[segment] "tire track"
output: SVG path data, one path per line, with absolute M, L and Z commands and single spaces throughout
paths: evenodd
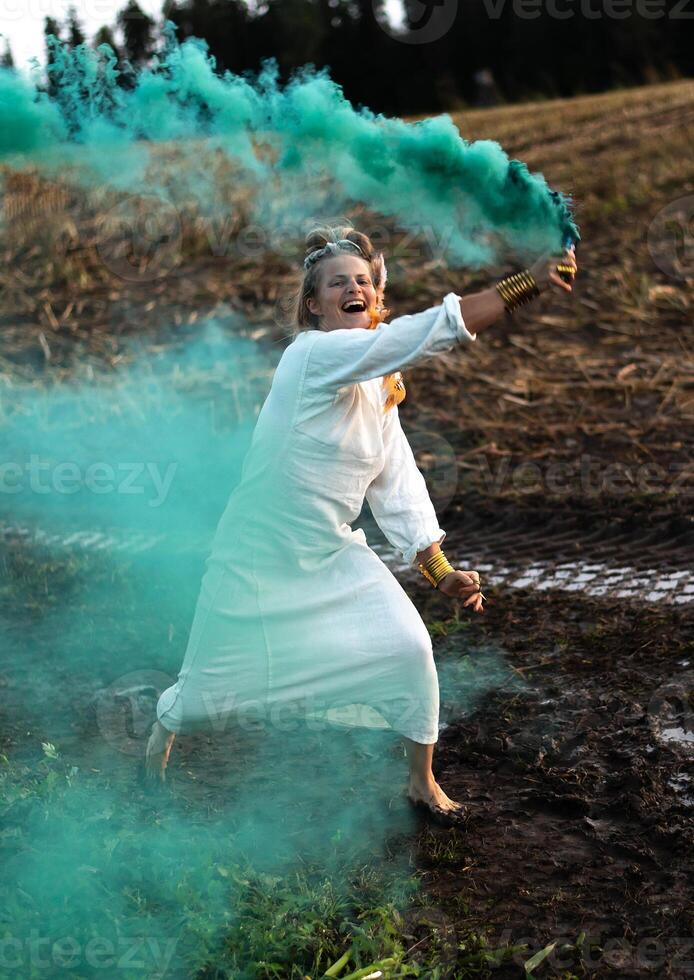
M 563 515 L 550 519 L 542 528 L 520 529 L 504 520 L 486 523 L 483 531 L 465 532 L 465 551 L 446 546 L 447 556 L 456 567 L 479 569 L 490 585 L 508 588 L 529 588 L 541 591 L 554 589 L 612 599 L 663 602 L 679 605 L 694 602 L 694 570 L 691 559 L 694 549 L 694 530 L 675 528 L 668 532 L 658 526 L 638 532 L 625 528 L 612 530 L 600 527 L 586 535 Z M 5 543 L 17 542 L 54 548 L 135 555 L 158 551 L 179 556 L 205 557 L 213 535 L 192 538 L 174 534 L 155 534 L 128 528 L 87 529 L 65 533 L 14 525 L 0 525 L 0 539 Z M 395 571 L 417 574 L 407 566 L 387 542 L 378 540 L 379 534 L 374 525 L 365 521 L 371 548 Z

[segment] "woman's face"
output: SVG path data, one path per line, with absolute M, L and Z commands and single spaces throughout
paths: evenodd
M 358 327 L 367 328 L 370 322 L 368 310 L 375 306 L 380 297 L 373 285 L 369 264 L 363 259 L 353 255 L 344 254 L 335 256 L 322 260 L 319 268 L 315 295 L 307 300 L 307 305 L 311 313 L 320 318 L 319 328 L 325 330 Z

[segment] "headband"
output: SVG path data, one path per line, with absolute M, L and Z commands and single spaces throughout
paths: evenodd
M 335 254 L 344 250 L 344 247 L 349 247 L 359 252 L 362 257 L 366 258 L 360 246 L 351 240 L 343 239 L 336 242 L 328 242 L 325 246 L 313 251 L 305 258 L 303 266 L 305 270 L 315 263 L 318 259 L 329 253 Z

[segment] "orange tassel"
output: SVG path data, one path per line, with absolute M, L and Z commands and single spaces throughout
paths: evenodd
M 393 406 L 398 404 L 403 401 L 406 395 L 406 390 L 401 372 L 396 372 L 383 377 L 383 387 L 386 395 L 384 407 L 384 411 L 390 410 Z M 368 310 L 370 321 L 367 329 L 374 329 L 390 315 L 390 310 L 383 308 L 373 307 Z

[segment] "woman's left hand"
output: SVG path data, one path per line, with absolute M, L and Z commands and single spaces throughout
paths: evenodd
M 575 256 L 575 248 L 573 244 L 559 255 L 547 252 L 532 265 L 529 270 L 536 282 L 541 293 L 545 291 L 551 286 L 557 286 L 568 293 L 572 292 L 574 277 L 578 273 L 578 268 Z M 568 282 L 564 281 L 557 271 L 557 266 L 561 262 L 573 268 L 573 274 Z
M 464 599 L 464 606 L 472 606 L 475 612 L 483 612 L 483 599 L 480 589 L 480 579 L 478 571 L 451 571 L 438 583 L 438 590 L 453 598 Z

